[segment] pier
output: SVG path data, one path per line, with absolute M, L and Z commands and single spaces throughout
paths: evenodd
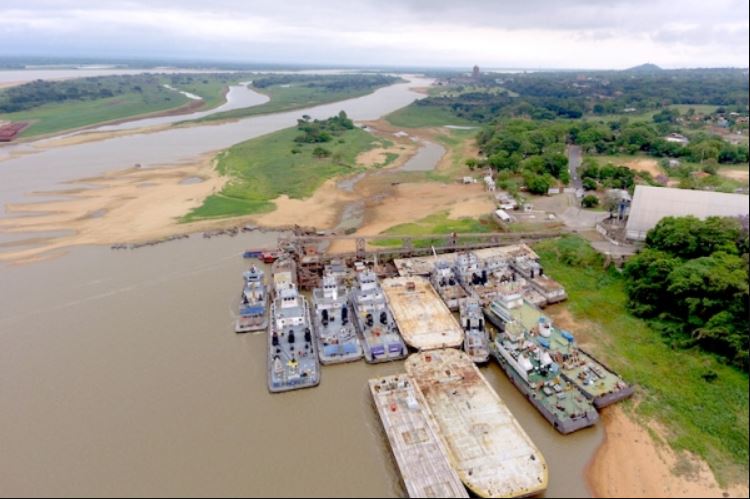
M 465 498 L 469 497 L 460 479 L 449 463 L 445 448 L 432 423 L 420 395 L 407 375 L 396 375 L 369 380 L 369 388 L 410 498 L 418 498 L 440 497 L 447 498 Z

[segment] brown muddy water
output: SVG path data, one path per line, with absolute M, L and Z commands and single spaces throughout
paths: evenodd
M 270 396 L 265 381 L 266 335 L 236 335 L 231 328 L 241 285 L 241 273 L 248 264 L 240 255 L 245 248 L 272 246 L 275 235 L 255 233 L 234 238 L 189 239 L 127 252 L 83 246 L 62 257 L 25 266 L 0 266 L 0 495 L 171 496 L 402 496 L 406 495 L 366 387 L 367 378 L 403 371 L 400 363 L 372 366 L 359 363 L 324 368 L 319 388 Z M 556 433 L 493 364 L 483 371 L 546 457 L 550 470 L 548 497 L 589 496 L 582 472 L 602 439 L 601 427 L 564 437 Z

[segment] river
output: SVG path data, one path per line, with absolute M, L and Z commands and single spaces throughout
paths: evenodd
M 65 181 L 95 176 L 105 172 L 140 164 L 145 167 L 189 161 L 202 154 L 226 148 L 241 141 L 292 126 L 304 113 L 314 118 L 325 119 L 344 109 L 352 119 L 359 120 L 375 119 L 407 105 L 423 95 L 409 89 L 427 85 L 429 80 L 411 77 L 410 81 L 381 88 L 365 96 L 299 110 L 251 117 L 232 122 L 173 128 L 152 133 L 128 135 L 99 141 L 33 151 L 34 143 L 0 147 L 0 206 L 10 203 L 22 201 L 26 193 L 52 190 Z M 15 150 L 32 152 L 2 161 L 3 155 L 9 156 Z
M 65 257 L 24 266 L 0 267 L 0 481 L 3 495 L 157 495 L 382 496 L 391 497 L 405 494 L 367 390 L 366 379 L 404 370 L 401 363 L 370 366 L 362 362 L 324 368 L 320 387 L 281 395 L 269 395 L 265 380 L 266 336 L 233 334 L 233 311 L 239 296 L 242 272 L 248 264 L 239 256 L 244 248 L 272 245 L 274 235 L 254 233 L 233 238 L 193 238 L 134 251 L 116 251 L 94 247 L 75 248 Z M 547 458 L 550 469 L 549 497 L 587 497 L 582 471 L 603 437 L 599 427 L 564 437 L 556 433 L 508 381 L 495 364 L 482 371 Z
M 75 247 L 61 257 L 22 266 L 0 265 L 0 482 L 3 495 L 129 495 L 337 496 L 403 496 L 405 492 L 365 384 L 368 378 L 403 371 L 402 363 L 371 366 L 362 362 L 324 368 L 320 387 L 281 395 L 269 395 L 265 382 L 266 335 L 237 335 L 231 330 L 246 262 L 239 256 L 245 248 L 273 246 L 276 234 L 256 232 L 233 237 L 187 239 L 131 251 L 114 251 L 101 247 Z M 59 148 L 0 162 L 0 202 L 22 198 L 25 193 L 50 188 L 63 181 L 141 163 L 151 165 L 179 161 L 293 124 L 301 113 L 324 118 L 343 108 L 355 119 L 374 119 L 405 105 L 417 96 L 407 88 L 423 85 L 423 79 L 382 89 L 366 97 L 295 112 L 249 118 L 234 123 L 184 128 Z M 482 370 L 545 456 L 551 471 L 548 497 L 588 497 L 583 471 L 604 436 L 600 426 L 567 436 L 558 435 L 493 364 Z

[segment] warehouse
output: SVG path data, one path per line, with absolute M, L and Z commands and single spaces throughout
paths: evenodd
M 669 216 L 685 216 L 692 215 L 702 219 L 711 216 L 731 216 L 748 215 L 748 195 L 657 187 L 638 185 L 635 190 L 629 216 L 626 227 L 626 235 L 628 239 L 638 241 L 645 240 L 647 232 L 652 228 L 663 218 Z

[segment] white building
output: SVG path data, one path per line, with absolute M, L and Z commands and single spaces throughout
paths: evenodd
M 748 196 L 743 194 L 731 194 L 716 192 L 636 185 L 635 191 L 630 209 L 630 213 L 626 228 L 626 237 L 631 240 L 644 241 L 648 231 L 652 228 L 663 218 L 669 216 L 685 216 L 692 215 L 701 219 L 711 216 L 735 216 L 746 215 L 750 212 Z

